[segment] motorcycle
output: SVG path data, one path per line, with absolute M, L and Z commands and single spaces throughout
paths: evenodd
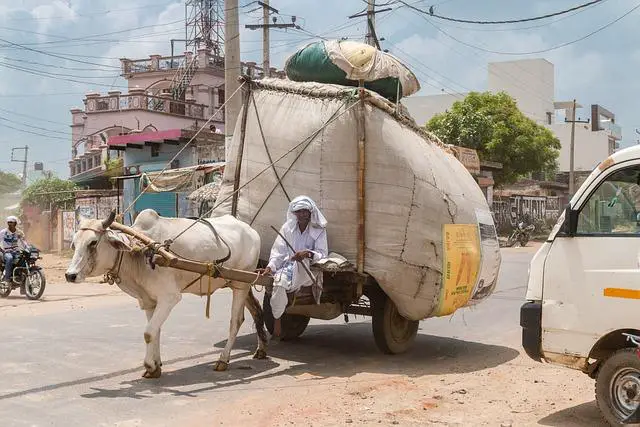
M 7 298 L 13 290 L 19 288 L 24 288 L 26 297 L 30 300 L 38 300 L 43 295 L 46 284 L 46 280 L 41 268 L 36 264 L 37 260 L 41 259 L 39 250 L 32 245 L 27 248 L 20 251 L 15 261 L 12 273 L 12 278 L 10 282 L 0 282 L 0 298 Z M 0 258 L 0 272 L 4 272 L 4 260 Z
M 519 242 L 521 247 L 525 247 L 529 240 L 532 233 L 535 229 L 535 225 L 531 224 L 527 226 L 525 226 L 523 221 L 520 221 L 514 229 L 511 234 L 508 238 L 506 244 L 507 247 L 513 247 L 517 241 Z

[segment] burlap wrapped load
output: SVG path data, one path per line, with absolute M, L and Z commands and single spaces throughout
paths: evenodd
M 420 85 L 416 77 L 405 65 L 392 55 L 381 51 L 372 46 L 360 42 L 331 40 L 311 43 L 288 58 L 285 65 L 285 71 L 289 79 L 300 82 L 313 82 L 351 86 L 359 86 L 359 80 L 363 80 L 366 88 L 371 90 L 394 102 L 404 97 L 415 93 L 420 90 Z
M 473 178 L 465 168 L 437 138 L 418 128 L 412 120 L 394 113 L 396 106 L 369 91 L 365 106 L 366 136 L 366 248 L 365 271 L 374 277 L 385 292 L 394 302 L 403 316 L 415 320 L 445 313 L 440 310 L 443 270 L 443 224 L 457 223 L 478 225 L 478 212 L 490 217 L 487 202 Z M 241 187 L 254 179 L 239 192 L 238 217 L 252 225 L 262 236 L 261 258 L 267 259 L 275 236 L 270 226 L 280 227 L 284 220 L 289 198 L 304 194 L 314 199 L 328 220 L 329 250 L 342 254 L 355 264 L 357 255 L 358 202 L 357 176 L 358 164 L 357 106 L 343 113 L 357 101 L 357 90 L 341 86 L 266 79 L 251 83 L 256 106 L 249 104 L 240 180 Z M 227 164 L 218 200 L 228 198 L 213 215 L 229 214 L 242 124 L 239 118 L 227 156 Z M 496 242 L 496 249 L 482 258 L 493 262 L 496 275 L 500 260 Z M 282 181 L 282 187 L 270 165 L 269 154 Z M 291 150 L 282 160 L 276 160 Z

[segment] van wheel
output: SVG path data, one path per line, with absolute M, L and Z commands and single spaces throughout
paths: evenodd
M 623 425 L 622 422 L 637 409 L 640 403 L 640 357 L 637 349 L 625 348 L 614 352 L 602 365 L 599 370 L 596 381 L 596 402 L 604 418 L 613 426 Z

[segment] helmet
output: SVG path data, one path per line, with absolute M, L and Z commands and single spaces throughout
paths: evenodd
M 6 218 L 6 222 L 8 223 L 13 222 L 17 224 L 18 222 L 18 221 L 17 217 L 13 216 L 10 216 Z

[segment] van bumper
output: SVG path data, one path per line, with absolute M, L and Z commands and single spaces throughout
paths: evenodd
M 541 340 L 541 331 L 542 303 L 539 301 L 531 301 L 522 305 L 520 313 L 520 325 L 522 328 L 522 346 L 529 357 L 538 362 L 542 361 Z

